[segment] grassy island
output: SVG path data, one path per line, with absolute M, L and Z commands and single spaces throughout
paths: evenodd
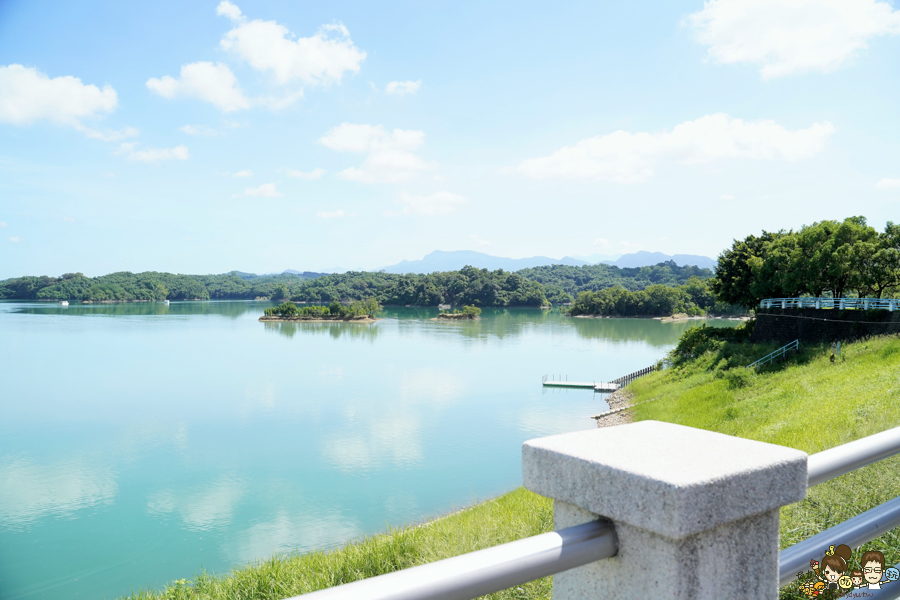
M 480 308 L 473 306 L 464 306 L 462 310 L 458 309 L 454 309 L 453 311 L 442 312 L 438 315 L 437 319 L 456 320 L 475 320 L 480 318 L 481 310 Z
M 284 302 L 276 307 L 265 309 L 264 315 L 258 321 L 308 321 L 312 322 L 335 321 L 370 322 L 376 320 L 375 315 L 381 310 L 381 306 L 372 298 L 362 301 L 357 301 L 347 305 L 336 302 L 332 302 L 329 306 L 317 306 L 317 305 L 298 307 L 291 301 Z

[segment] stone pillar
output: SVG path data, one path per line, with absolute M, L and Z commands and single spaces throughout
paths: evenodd
M 563 528 L 603 517 L 614 522 L 619 544 L 618 555 L 553 576 L 553 600 L 624 599 L 712 599 L 731 598 L 775 600 L 778 592 L 779 507 L 805 498 L 807 481 L 806 454 L 798 450 L 667 423 L 646 421 L 632 424 L 553 436 L 527 441 L 523 447 L 523 477 L 526 488 L 554 499 L 555 528 Z
M 845 299 L 843 298 L 842 297 L 839 301 L 839 309 L 844 310 L 845 308 Z
M 815 306 L 816 309 L 821 309 L 821 298 L 817 297 L 816 299 Z

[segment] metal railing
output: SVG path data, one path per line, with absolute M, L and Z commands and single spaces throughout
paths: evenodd
M 654 365 L 640 370 L 622 377 L 615 379 L 610 383 L 616 383 L 619 387 L 623 387 L 634 380 L 660 369 L 660 364 L 658 363 Z
M 468 600 L 616 555 L 618 544 L 613 524 L 608 521 L 599 520 L 435 562 L 294 597 L 308 600 Z
M 779 358 L 783 358 L 788 352 L 793 350 L 795 351 L 799 349 L 799 339 L 791 342 L 760 359 L 752 363 L 745 368 L 749 369 L 754 366 L 757 370 L 761 367 Z
M 774 298 L 761 300 L 760 309 L 781 308 L 801 308 L 870 310 L 881 309 L 891 311 L 900 310 L 900 300 L 894 299 L 864 298 L 801 297 L 796 298 Z
M 294 597 L 286 600 L 467 600 L 614 556 L 619 549 L 614 524 L 605 519 L 587 523 L 443 560 Z M 836 540 L 856 548 L 900 525 L 900 496 L 779 552 L 779 586 L 787 585 L 809 565 L 809 557 L 824 554 Z M 900 427 L 808 456 L 807 465 L 808 486 L 814 486 L 867 465 L 900 453 Z M 894 597 L 900 590 L 872 591 L 873 597 Z
M 787 585 L 808 565 L 810 556 L 823 555 L 836 540 L 851 547 L 857 547 L 884 534 L 894 528 L 900 526 L 900 497 L 897 497 L 781 551 L 779 555 L 779 586 Z M 811 455 L 807 461 L 808 486 L 811 487 L 894 455 L 900 453 L 900 427 L 898 427 Z

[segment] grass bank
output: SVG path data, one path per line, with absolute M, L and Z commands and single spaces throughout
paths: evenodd
M 178 580 L 160 592 L 144 591 L 127 596 L 132 600 L 277 600 L 454 556 L 553 530 L 552 501 L 520 488 L 502 496 L 421 525 L 392 530 L 387 533 L 367 538 L 334 551 L 276 556 L 255 563 L 222 576 L 200 574 L 193 581 Z M 549 577 L 484 597 L 494 600 L 516 600 L 549 599 L 551 595 L 551 581 Z
M 900 425 L 900 336 L 886 336 L 844 345 L 841 358 L 830 363 L 831 346 L 808 346 L 785 362 L 756 374 L 742 367 L 775 348 L 720 342 L 684 365 L 649 375 L 631 384 L 636 420 L 654 419 L 792 447 L 813 453 Z M 781 546 L 787 547 L 888 500 L 900 495 L 900 457 L 894 457 L 811 488 L 806 500 L 781 510 Z M 890 565 L 900 562 L 900 530 L 894 530 L 862 548 L 883 550 Z M 803 598 L 792 585 L 781 590 L 781 599 Z

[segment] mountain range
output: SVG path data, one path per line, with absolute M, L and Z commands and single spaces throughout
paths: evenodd
M 503 269 L 507 271 L 516 271 L 521 269 L 547 265 L 557 265 L 580 266 L 599 263 L 625 268 L 648 266 L 672 260 L 679 266 L 694 265 L 703 268 L 715 269 L 716 261 L 709 257 L 683 254 L 669 255 L 658 252 L 641 251 L 620 256 L 614 260 L 589 261 L 592 257 L 579 258 L 566 256 L 560 259 L 556 259 L 544 256 L 517 259 L 493 256 L 480 252 L 460 250 L 460 251 L 434 251 L 420 260 L 406 260 L 380 269 L 389 273 L 429 273 L 437 271 L 445 271 L 458 270 L 467 265 L 479 268 L 486 268 L 490 270 Z

